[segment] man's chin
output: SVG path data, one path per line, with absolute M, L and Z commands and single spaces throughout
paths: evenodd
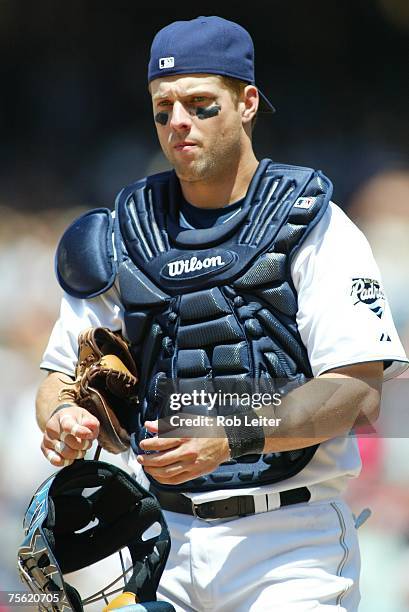
M 173 166 L 177 175 L 179 179 L 188 182 L 194 182 L 203 179 L 203 168 L 200 168 L 194 160 L 186 161 L 182 163 L 178 161 L 173 163 Z

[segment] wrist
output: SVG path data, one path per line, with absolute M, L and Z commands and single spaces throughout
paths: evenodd
M 229 449 L 230 459 L 234 459 L 243 455 L 250 454 L 259 454 L 263 453 L 265 442 L 265 434 L 262 425 L 248 424 L 254 422 L 254 417 L 258 417 L 254 411 L 250 410 L 243 414 L 235 414 L 235 424 L 224 427 L 226 434 L 227 441 Z
M 49 420 L 50 419 L 58 412 L 66 408 L 70 408 L 76 405 L 72 402 L 64 402 L 59 404 L 52 410 L 52 411 L 49 416 Z

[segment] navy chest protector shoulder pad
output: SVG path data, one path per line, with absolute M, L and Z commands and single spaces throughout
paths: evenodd
M 57 278 L 62 288 L 71 295 L 78 298 L 92 298 L 108 290 L 114 282 L 116 273 L 112 240 L 113 218 L 110 210 L 106 208 L 98 208 L 89 211 L 77 218 L 68 228 L 63 235 L 57 248 L 55 264 Z
M 179 225 L 178 203 L 182 195 L 179 181 L 173 171 L 151 176 L 124 189 L 117 198 L 115 225 L 115 247 L 117 252 L 119 281 L 122 297 L 125 302 L 135 303 L 135 291 L 139 291 L 136 301 L 141 304 L 141 291 L 146 306 L 146 291 L 147 279 L 159 284 L 160 290 L 171 296 L 228 283 L 241 278 L 255 260 L 264 253 L 283 247 L 290 263 L 293 254 L 326 211 L 332 192 L 331 182 L 319 171 L 308 168 L 275 163 L 268 159 L 262 159 L 250 183 L 241 211 L 221 225 L 204 229 L 187 229 Z M 134 291 L 131 300 L 126 287 L 132 265 L 145 277 Z M 135 287 L 135 277 L 130 283 Z M 157 295 L 152 288 L 149 293 Z
M 191 249 L 200 246 L 201 255 L 205 254 L 202 248 L 207 248 L 214 259 L 219 253 L 217 247 L 222 243 L 234 252 L 217 278 L 239 276 L 251 258 L 264 249 L 278 231 L 293 204 L 301 194 L 312 197 L 322 193 L 322 185 L 326 185 L 326 197 L 320 195 L 317 200 L 325 199 L 328 204 L 332 189 L 330 181 L 320 173 L 315 173 L 312 169 L 273 163 L 267 159 L 261 161 L 247 193 L 244 208 L 233 220 L 220 226 L 203 230 L 180 230 L 177 221 L 177 200 L 180 193 L 180 186 L 173 172 L 160 173 L 141 180 L 123 189 L 117 197 L 116 246 L 119 262 L 115 262 L 112 238 L 114 221 L 110 210 L 103 208 L 91 210 L 74 221 L 65 232 L 58 246 L 56 256 L 56 274 L 61 287 L 72 296 L 80 298 L 92 298 L 106 291 L 113 285 L 118 267 L 122 267 L 122 238 L 126 241 L 130 256 L 142 270 L 148 268 L 153 277 L 160 277 L 164 289 L 172 294 L 174 290 L 174 280 L 162 272 L 186 251 L 187 258 L 195 254 Z M 295 223 L 301 222 L 309 226 L 303 236 L 303 240 L 325 211 L 326 205 L 316 214 L 315 206 L 304 210 L 302 205 L 290 212 L 289 221 Z M 264 205 L 270 198 L 272 192 L 275 200 L 285 200 L 286 205 L 280 207 L 280 214 L 274 216 L 264 209 Z M 195 274 L 192 278 L 178 279 L 178 289 L 190 290 L 197 285 L 197 279 Z M 311 224 L 308 219 L 312 214 L 314 218 Z M 254 236 L 257 225 L 258 235 Z

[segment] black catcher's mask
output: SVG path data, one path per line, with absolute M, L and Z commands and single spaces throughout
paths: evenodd
M 22 579 L 33 593 L 37 594 L 38 609 L 50 612 L 64 611 L 81 612 L 84 605 L 103 599 L 109 604 L 108 596 L 123 591 L 136 594 L 135 602 L 148 602 L 127 606 L 124 610 L 131 612 L 141 610 L 174 611 L 173 605 L 163 602 L 156 602 L 156 590 L 170 550 L 170 535 L 159 504 L 154 496 L 142 487 L 126 472 L 115 466 L 101 461 L 77 461 L 48 478 L 36 491 L 25 514 L 23 525 L 25 532 L 25 538 L 18 552 L 18 567 Z M 120 553 L 123 572 L 113 581 L 108 579 L 108 585 L 93 595 L 83 600 L 76 589 L 64 581 L 65 574 L 82 569 L 106 558 L 116 552 Z M 146 540 L 143 535 L 155 522 L 160 525 L 160 533 Z M 125 569 L 121 552 L 124 547 L 128 548 L 133 564 Z M 85 489 L 94 489 L 87 497 Z M 118 586 L 122 578 L 124 585 Z

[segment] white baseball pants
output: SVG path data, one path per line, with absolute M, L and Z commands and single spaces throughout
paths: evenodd
M 172 539 L 171 551 L 160 585 L 158 598 L 172 602 L 178 612 L 308 612 L 312 610 L 326 610 L 354 612 L 358 611 L 360 559 L 357 536 L 351 511 L 342 499 L 334 499 L 293 505 L 267 512 L 232 520 L 208 522 L 183 514 L 165 512 Z

